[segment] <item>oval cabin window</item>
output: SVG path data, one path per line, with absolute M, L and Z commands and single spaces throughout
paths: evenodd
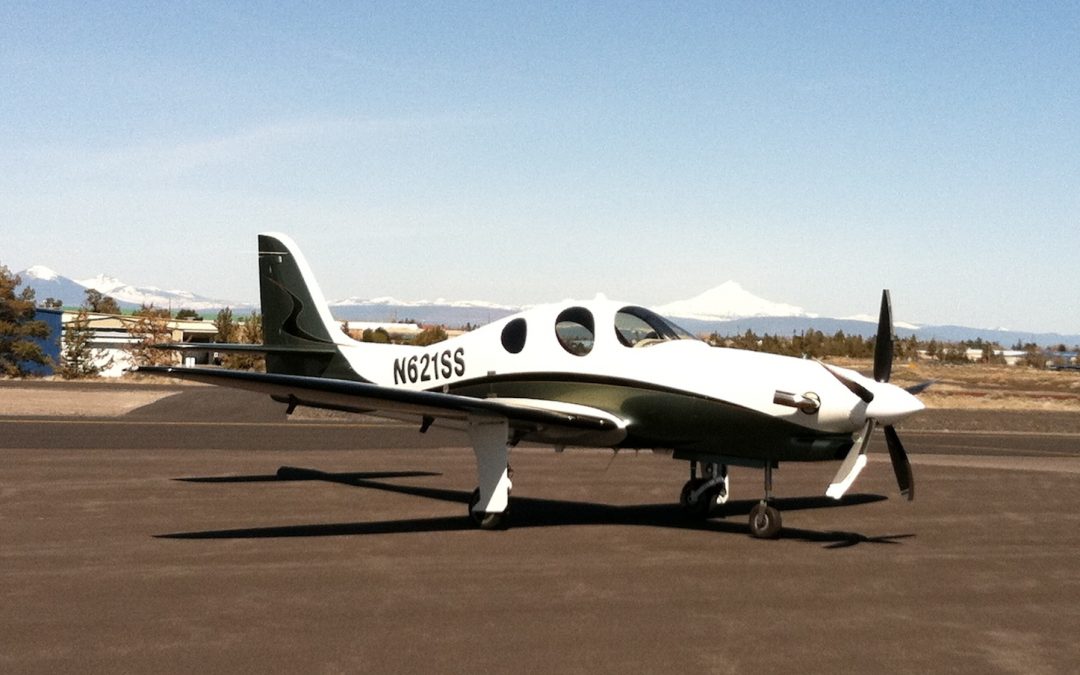
M 502 345 L 509 353 L 516 354 L 520 353 L 523 349 L 526 341 L 527 333 L 527 325 L 525 319 L 521 318 L 517 318 L 507 323 L 502 332 L 501 337 Z
M 592 350 L 595 336 L 595 326 L 593 316 L 587 309 L 580 307 L 571 307 L 560 313 L 556 320 L 555 331 L 559 344 L 568 352 L 577 356 L 584 356 Z

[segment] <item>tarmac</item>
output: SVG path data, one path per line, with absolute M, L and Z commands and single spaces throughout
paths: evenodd
M 512 528 L 502 532 L 476 531 L 466 518 L 466 502 L 475 484 L 474 458 L 462 435 L 358 417 L 285 417 L 280 406 L 254 394 L 180 385 L 83 387 L 53 383 L 0 385 L 0 672 L 26 672 L 624 672 L 876 672 L 1069 673 L 1080 663 L 1080 437 L 1071 418 L 1047 416 L 1021 430 L 970 428 L 962 414 L 947 424 L 898 429 L 913 459 L 916 501 L 900 499 L 881 439 L 874 440 L 871 463 L 841 503 L 822 496 L 837 464 L 782 464 L 774 488 L 785 522 L 779 541 L 761 541 L 747 536 L 747 513 L 762 495 L 761 471 L 732 470 L 732 497 L 724 516 L 704 521 L 686 518 L 676 504 L 687 466 L 663 454 L 518 448 L 513 453 Z

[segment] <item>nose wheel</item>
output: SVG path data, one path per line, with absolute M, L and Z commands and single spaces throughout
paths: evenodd
M 758 538 L 772 539 L 778 537 L 781 529 L 782 523 L 781 515 L 778 509 L 770 505 L 772 488 L 772 475 L 773 465 L 772 461 L 766 461 L 764 474 L 765 488 L 765 496 L 751 511 L 749 517 L 749 528 L 751 536 Z
M 755 505 L 751 511 L 749 517 L 750 534 L 756 538 L 772 539 L 778 537 L 782 525 L 780 511 L 763 501 Z

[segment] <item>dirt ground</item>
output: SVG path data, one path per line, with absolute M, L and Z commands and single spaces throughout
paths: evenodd
M 1080 372 L 1039 370 L 1018 366 L 999 366 L 979 364 L 944 364 L 925 362 L 898 363 L 894 364 L 891 381 L 901 386 L 908 386 L 928 381 L 933 385 L 919 396 L 929 409 L 991 410 L 1080 412 Z M 869 361 L 849 360 L 836 360 L 837 364 L 868 374 L 873 370 Z
M 971 431 L 991 430 L 1024 433 L 1053 432 L 1080 433 L 1080 372 L 1035 370 L 1021 367 L 919 363 L 896 363 L 891 381 L 903 387 L 932 380 L 931 388 L 918 395 L 928 409 L 902 422 L 901 427 L 914 430 Z M 118 379 L 71 382 L 44 380 L 0 380 L 0 415 L 13 416 L 58 415 L 105 417 L 122 415 L 181 392 L 204 386 L 167 379 L 128 376 Z M 326 411 L 299 409 L 295 419 L 334 419 L 353 420 L 354 416 Z M 869 374 L 873 366 L 867 361 L 837 360 L 838 365 Z

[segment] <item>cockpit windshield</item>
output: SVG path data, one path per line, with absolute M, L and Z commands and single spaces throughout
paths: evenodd
M 672 340 L 697 339 L 689 332 L 657 314 L 642 307 L 628 306 L 619 310 L 615 316 L 615 332 L 620 343 L 627 347 L 641 347 Z

